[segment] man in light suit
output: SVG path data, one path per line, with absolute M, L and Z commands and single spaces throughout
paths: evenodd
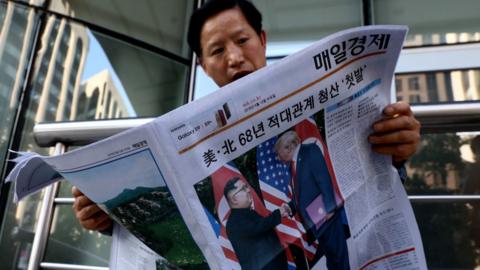
M 326 256 L 328 269 L 349 269 L 348 251 L 346 241 L 346 236 L 343 227 L 341 215 L 341 211 L 337 206 L 331 177 L 328 170 L 321 148 L 315 143 L 301 144 L 300 139 L 295 131 L 287 131 L 279 137 L 275 145 L 275 152 L 280 160 L 289 164 L 292 170 L 292 180 L 293 198 L 290 204 L 292 211 L 297 211 L 307 232 L 307 239 L 311 240 L 316 239 L 319 241 L 319 252 L 323 252 Z

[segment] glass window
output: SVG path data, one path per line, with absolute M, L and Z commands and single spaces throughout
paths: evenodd
M 427 73 L 426 75 L 426 79 L 428 95 L 428 99 L 438 101 L 439 99 L 437 90 L 438 88 L 437 79 L 435 74 L 433 73 Z
M 131 111 L 132 116 L 158 116 L 170 111 L 184 103 L 185 97 L 187 90 L 187 75 L 190 67 L 162 56 L 140 49 L 98 33 L 92 32 L 91 39 L 95 39 L 99 43 L 91 44 L 91 50 L 101 50 L 103 55 L 108 59 L 108 63 L 103 66 L 98 66 L 98 61 L 93 54 L 89 55 L 86 62 L 85 71 L 83 76 L 87 86 L 93 83 L 100 87 L 107 81 L 107 92 L 112 92 L 112 98 L 117 101 L 119 107 L 124 107 L 127 111 Z M 109 66 L 110 79 L 103 79 L 102 84 L 99 83 L 100 77 L 107 75 L 102 75 L 106 65 Z M 129 102 L 119 101 L 120 97 Z M 124 89 L 112 89 L 112 87 Z M 98 49 L 93 47 L 98 45 Z
M 410 90 L 419 90 L 419 78 L 417 76 L 413 76 L 408 79 L 408 85 Z
M 86 119 L 92 120 L 95 119 L 95 116 L 98 105 L 99 91 L 98 87 L 94 89 L 93 92 L 89 98 Z
M 0 46 L 0 90 L 1 94 L 0 103 L 0 145 L 0 163 L 4 164 L 11 135 L 11 128 L 19 105 L 18 101 L 23 89 L 24 75 L 28 67 L 28 60 L 31 55 L 31 50 L 34 39 L 34 35 L 39 15 L 33 10 L 26 9 L 10 1 L 6 2 L 2 1 L 0 5 L 0 12 L 2 21 L 0 33 L 5 37 L 2 41 L 4 46 Z M 0 233 L 0 260 L 2 269 L 25 269 L 29 256 L 38 216 L 39 208 L 43 193 L 39 193 L 28 197 L 18 204 L 12 204 L 12 195 L 2 193 L 2 196 L 8 196 L 7 210 L 0 209 L 0 213 L 4 218 Z
M 480 69 L 471 69 L 469 70 L 459 70 L 423 72 L 419 73 L 397 74 L 395 75 L 395 79 L 397 87 L 397 96 L 398 100 L 409 101 L 411 96 L 419 96 L 418 101 L 425 103 L 453 102 L 472 101 L 480 100 Z M 409 85 L 401 91 L 398 87 L 398 85 Z
M 395 83 L 396 91 L 398 92 L 402 92 L 403 88 L 402 85 L 402 81 L 398 79 L 395 79 Z
M 5 46 L 0 46 L 0 90 L 1 94 L 0 103 L 0 119 L 2 119 L 0 126 L 0 163 L 3 164 L 7 153 L 12 124 L 15 119 L 18 106 L 19 97 L 21 93 L 24 80 L 22 76 L 26 71 L 28 67 L 28 60 L 30 56 L 34 30 L 33 26 L 37 23 L 38 17 L 36 13 L 25 9 L 11 2 L 0 2 L 0 13 L 3 18 L 3 24 L 0 25 L 0 33 L 5 36 L 4 43 Z M 21 27 L 16 32 L 6 27 L 15 25 Z M 33 27 L 28 31 L 27 26 Z M 16 80 L 18 73 L 20 78 Z
M 24 108 L 26 115 L 19 151 L 33 151 L 46 155 L 52 154 L 51 149 L 38 147 L 34 141 L 32 131 L 36 123 L 47 121 L 60 121 L 82 119 L 107 118 L 108 114 L 102 114 L 104 107 L 99 101 L 103 99 L 104 93 L 109 92 L 111 96 L 109 103 L 115 104 L 119 113 L 110 115 L 112 117 L 158 116 L 175 108 L 184 102 L 187 84 L 189 65 L 175 61 L 155 53 L 134 47 L 123 41 L 89 30 L 81 25 L 47 14 L 39 41 L 40 50 L 34 57 L 37 64 L 32 70 L 32 78 L 29 85 L 29 104 Z M 82 263 L 103 266 L 107 265 L 109 245 L 103 237 L 80 230 L 69 205 L 55 207 L 54 224 L 69 223 L 68 229 L 53 225 L 44 260 L 61 263 Z M 5 217 L 0 237 L 0 269 L 24 269 L 28 261 L 42 197 L 42 193 L 29 197 L 17 205 L 11 202 L 12 192 L 10 188 L 9 202 L 5 210 Z M 1 68 L 0 73 L 0 89 L 8 89 L 8 101 L 2 97 L 0 101 L 0 112 L 3 119 L 13 119 L 17 104 L 12 107 L 3 106 L 12 100 L 17 100 L 21 90 L 14 91 L 14 85 L 22 86 L 23 80 L 15 81 L 7 72 L 8 68 Z M 3 121 L 1 125 L 1 162 L 9 137 L 11 123 Z M 30 9 L 20 9 L 21 17 L 5 16 L 9 21 L 27 20 L 25 24 L 32 23 L 26 19 Z M 71 197 L 71 185 L 61 183 L 62 196 Z M 14 43 L 11 48 L 20 48 L 20 52 L 31 52 L 31 47 L 23 49 L 21 44 Z M 31 27 L 33 33 L 24 33 L 24 39 L 16 37 L 15 41 L 32 38 L 35 27 Z M 18 65 L 11 70 L 25 73 L 25 68 Z M 5 3 L 0 1 L 0 12 L 4 12 Z M 9 65 L 16 62 L 7 57 Z M 65 1 L 50 1 L 62 5 Z M 181 18 L 186 19 L 184 13 Z M 183 39 L 176 40 L 183 43 Z
M 104 115 L 105 115 L 107 119 L 108 117 L 111 101 L 111 93 L 109 90 L 107 93 L 106 103 L 105 101 L 104 108 Z
M 62 198 L 71 198 L 72 196 L 71 189 L 72 191 L 72 184 L 69 184 L 71 183 L 65 180 L 62 180 L 60 186 L 57 196 L 57 197 Z M 69 149 L 69 151 L 73 150 L 74 149 Z
M 3 21 L 5 17 L 5 15 L 7 8 L 7 3 L 2 2 L 1 4 L 0 2 L 0 8 L 1 6 L 0 13 L 0 23 L 1 23 L 0 25 L 4 25 Z
M 405 0 L 401 1 L 393 0 L 374 0 L 374 20 L 376 24 L 391 24 L 408 25 L 410 29 L 408 35 L 405 46 L 414 46 L 434 44 L 457 43 L 480 41 L 480 16 L 478 16 L 478 10 L 480 10 L 480 1 L 476 0 L 462 0 L 458 1 L 442 0 Z
M 54 11 L 81 19 L 120 33 L 143 41 L 181 56 L 185 57 L 189 57 L 189 51 L 186 41 L 186 30 L 189 17 L 194 7 L 195 1 L 188 0 L 136 1 L 122 1 L 121 4 L 115 4 L 111 2 L 92 0 L 84 0 L 82 1 L 50 1 L 49 9 Z M 65 8 L 68 2 L 69 8 Z
M 310 41 L 316 41 L 329 34 L 348 28 L 362 25 L 361 11 L 361 1 L 347 0 L 322 0 L 318 1 L 306 0 L 295 1 L 283 0 L 270 1 L 266 0 L 255 0 L 254 3 L 263 15 L 263 24 L 267 34 L 267 41 L 272 43 L 281 42 Z
M 480 204 L 477 200 L 470 202 L 440 203 L 413 203 L 413 207 L 422 238 L 427 264 L 429 269 L 477 269 L 480 264 Z
M 409 103 L 419 103 L 420 101 L 420 96 L 417 94 L 413 94 L 409 96 Z
M 480 132 L 474 133 L 443 133 L 423 134 L 421 140 L 420 146 L 416 154 L 407 162 L 407 170 L 409 178 L 405 184 L 405 186 L 409 195 L 427 195 L 442 194 L 440 195 L 464 194 L 469 195 L 480 194 L 480 182 L 478 177 L 480 176 Z
M 76 117 L 77 120 L 84 120 L 86 115 L 87 103 L 87 98 L 85 92 L 82 92 L 78 100 L 77 116 Z
M 51 228 L 46 250 L 44 261 L 48 262 L 74 264 L 97 266 L 108 266 L 108 262 L 111 242 L 111 237 L 83 229 L 76 219 L 72 210 L 71 205 L 56 206 L 54 214 Z
M 4 214 L 4 221 L 1 228 L 0 243 L 0 269 L 26 269 L 30 255 L 33 240 L 39 217 L 40 208 L 43 197 L 43 192 L 38 193 L 27 197 L 17 204 L 13 203 L 13 193 L 10 192 L 6 209 L 7 209 Z

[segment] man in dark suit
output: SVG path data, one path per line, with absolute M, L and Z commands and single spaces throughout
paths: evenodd
M 321 149 L 316 143 L 304 144 L 300 144 L 300 139 L 295 131 L 287 131 L 279 137 L 275 145 L 275 152 L 280 160 L 290 164 L 293 176 L 292 183 L 293 195 L 293 199 L 290 205 L 293 211 L 297 211 L 310 239 L 318 239 L 319 243 L 319 251 L 326 255 L 328 269 L 349 269 L 348 251 L 341 216 L 341 212 L 337 205 L 330 175 Z
M 279 240 L 274 228 L 281 223 L 281 217 L 287 217 L 290 210 L 286 204 L 265 217 L 258 214 L 253 208 L 251 191 L 248 185 L 242 181 L 238 177 L 234 177 L 227 182 L 224 189 L 224 195 L 231 209 L 230 215 L 228 219 L 226 227 L 227 235 L 234 249 L 242 269 L 270 269 L 274 270 L 288 269 L 288 264 L 285 252 Z

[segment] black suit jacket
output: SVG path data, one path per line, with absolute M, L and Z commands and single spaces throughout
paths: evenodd
M 288 269 L 287 258 L 276 233 L 274 229 L 276 225 L 280 224 L 281 220 L 280 210 L 276 210 L 266 217 L 262 217 L 252 209 L 246 208 L 244 209 L 232 209 L 232 210 L 227 222 L 226 229 L 228 237 L 234 249 L 241 266 L 243 270 L 249 270 L 268 269 L 277 270 Z
M 337 207 L 336 204 L 334 190 L 332 184 L 332 180 L 328 170 L 327 165 L 322 152 L 318 145 L 314 144 L 301 144 L 296 161 L 296 179 L 293 179 L 294 183 L 294 209 L 299 212 L 304 227 L 309 231 L 317 238 L 320 236 L 328 222 L 324 223 L 318 230 L 309 216 L 306 209 L 317 197 L 317 196 L 322 195 L 325 211 L 327 213 L 333 213 Z

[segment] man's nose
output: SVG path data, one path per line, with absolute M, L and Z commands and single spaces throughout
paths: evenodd
M 232 67 L 238 66 L 238 65 L 243 63 L 244 61 L 244 57 L 242 49 L 235 45 L 231 45 L 228 49 L 228 65 Z

